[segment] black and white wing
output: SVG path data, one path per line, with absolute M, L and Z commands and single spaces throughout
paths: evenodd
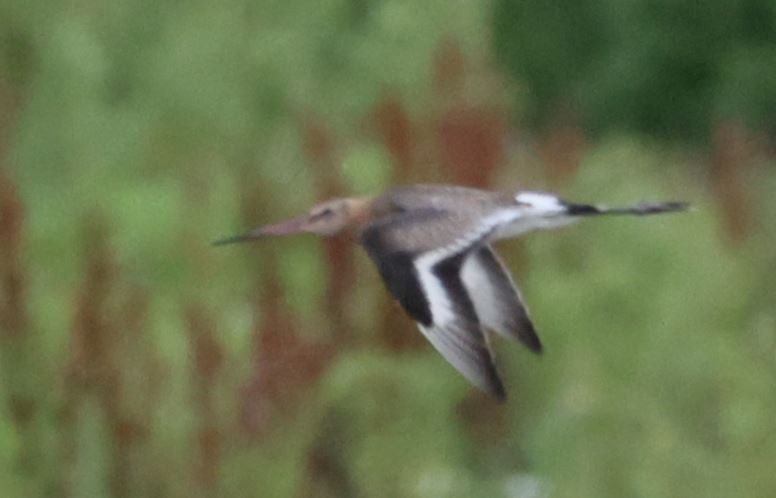
M 505 398 L 505 390 L 494 365 L 492 355 L 471 297 L 461 277 L 462 268 L 471 252 L 483 246 L 488 236 L 494 229 L 496 220 L 481 220 L 474 222 L 445 211 L 426 209 L 406 212 L 376 222 L 367 227 L 362 234 L 362 243 L 377 267 L 387 287 L 412 318 L 416 320 L 422 333 L 443 356 L 449 362 L 474 385 L 500 399 Z
M 433 254 L 426 254 L 416 260 L 419 282 L 428 298 L 432 319 L 430 324 L 419 323 L 420 330 L 432 344 L 454 367 L 476 386 L 500 399 L 505 399 L 505 391 L 493 361 L 493 356 L 479 322 L 472 299 L 461 279 L 461 267 L 468 254 L 464 253 L 436 261 Z
M 517 339 L 534 352 L 541 353 L 542 346 L 517 287 L 498 256 L 489 245 L 485 245 L 470 253 L 464 262 L 461 272 L 461 278 L 473 302 L 476 313 L 482 325 L 509 339 Z

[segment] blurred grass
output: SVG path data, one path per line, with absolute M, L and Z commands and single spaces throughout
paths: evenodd
M 487 7 L 475 2 L 343 2 L 276 4 L 231 1 L 226 4 L 154 2 L 81 5 L 7 2 L 0 7 L 3 46 L 0 95 L 0 491 L 5 496 L 308 496 L 441 497 L 770 496 L 776 493 L 774 428 L 776 361 L 776 289 L 773 283 L 776 208 L 774 158 L 762 135 L 735 124 L 721 122 L 707 152 L 617 133 L 593 143 L 572 123 L 538 134 L 510 125 L 512 96 L 517 90 L 491 62 Z M 690 200 L 695 210 L 677 216 L 599 220 L 501 245 L 548 349 L 541 359 L 511 344 L 496 344 L 511 398 L 503 407 L 474 392 L 423 340 L 386 294 L 368 260 L 348 244 L 303 237 L 239 248 L 213 249 L 210 239 L 297 213 L 324 196 L 374 192 L 409 181 L 438 181 L 504 188 L 553 188 L 568 198 L 613 204 L 666 199 Z

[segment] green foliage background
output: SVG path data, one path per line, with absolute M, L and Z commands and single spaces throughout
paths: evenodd
M 142 497 L 160 496 L 577 497 L 767 497 L 776 495 L 776 283 L 773 128 L 776 99 L 773 1 L 715 2 L 709 11 L 689 2 L 582 2 L 570 7 L 553 2 L 390 1 L 336 0 L 321 2 L 57 2 L 4 0 L 0 7 L 0 491 L 3 496 Z M 515 274 L 547 349 L 541 359 L 502 341 L 496 345 L 511 399 L 501 406 L 475 392 L 427 346 L 391 303 L 365 256 L 341 244 L 302 237 L 231 249 L 213 249 L 210 239 L 301 212 L 323 196 L 378 192 L 394 184 L 418 181 L 554 189 L 567 198 L 619 204 L 649 198 L 691 200 L 695 209 L 688 214 L 644 219 L 595 220 L 551 234 L 541 232 L 499 247 Z
M 528 118 L 540 125 L 560 113 L 578 113 L 587 126 L 596 131 L 626 130 L 651 134 L 663 139 L 704 141 L 714 120 L 733 118 L 744 120 L 751 126 L 773 132 L 776 119 L 776 5 L 772 0 L 727 0 L 706 2 L 702 7 L 693 3 L 668 0 L 648 1 L 603 1 L 557 2 L 497 0 L 495 4 L 495 23 L 496 51 L 510 71 L 529 83 L 524 99 Z

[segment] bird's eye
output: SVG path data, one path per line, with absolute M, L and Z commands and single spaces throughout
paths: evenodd
M 318 218 L 327 217 L 333 214 L 333 210 L 332 209 L 327 207 L 319 210 L 311 215 L 315 218 Z

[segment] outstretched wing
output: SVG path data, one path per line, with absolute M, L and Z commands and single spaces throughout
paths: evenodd
M 505 397 L 504 389 L 493 362 L 492 355 L 482 331 L 474 305 L 461 278 L 461 268 L 469 252 L 480 246 L 494 228 L 469 226 L 469 232 L 459 232 L 460 228 L 452 228 L 452 224 L 461 220 L 452 219 L 448 212 L 434 210 L 419 210 L 399 214 L 374 223 L 366 228 L 362 234 L 362 242 L 370 257 L 375 263 L 386 286 L 411 317 L 416 320 L 422 333 L 443 356 L 449 362 L 474 385 L 500 399 Z M 428 244 L 429 239 L 434 239 L 435 244 Z M 427 237 L 418 237 L 421 233 Z
M 523 302 L 520 293 L 500 259 L 490 246 L 485 245 L 471 253 L 464 262 L 461 273 L 461 278 L 473 302 L 476 313 L 483 325 L 504 337 L 518 340 L 534 352 L 541 353 L 542 345 Z

